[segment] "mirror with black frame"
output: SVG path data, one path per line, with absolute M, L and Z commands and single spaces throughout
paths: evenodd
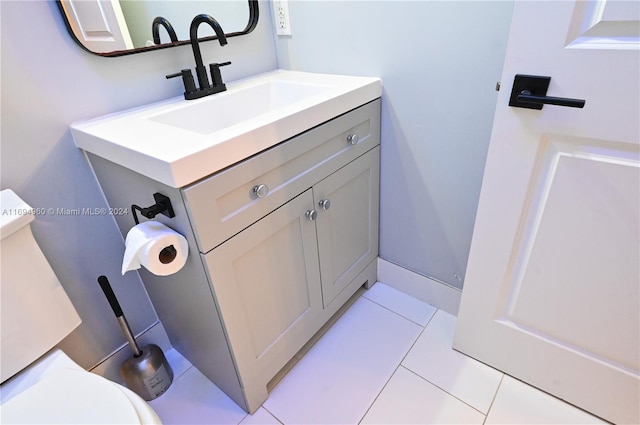
M 258 21 L 258 0 L 56 0 L 71 36 L 81 47 L 97 55 L 109 57 L 145 52 L 189 43 L 189 28 L 192 20 L 195 16 L 203 13 L 211 16 L 219 22 L 227 37 L 244 35 L 253 31 Z M 215 35 L 199 36 L 201 41 L 218 39 Z

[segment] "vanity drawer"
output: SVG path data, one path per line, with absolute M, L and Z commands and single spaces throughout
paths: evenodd
M 183 195 L 201 253 L 207 252 L 313 185 L 324 177 L 345 165 L 380 143 L 380 100 L 378 99 L 290 139 L 182 190 Z

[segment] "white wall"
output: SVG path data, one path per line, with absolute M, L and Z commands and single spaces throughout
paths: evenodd
M 501 75 L 513 5 L 511 1 L 389 1 L 289 1 L 293 36 L 277 37 L 276 43 L 279 66 L 286 69 L 355 75 L 378 76 L 383 79 L 382 120 L 380 258 L 460 288 L 464 277 L 497 94 L 494 87 Z
M 13 189 L 35 208 L 83 208 L 106 207 L 98 185 L 84 157 L 74 145 L 68 129 L 70 123 L 180 95 L 183 90 L 180 79 L 166 80 L 164 75 L 195 65 L 190 46 L 186 46 L 115 58 L 103 58 L 84 51 L 69 36 L 54 1 L 0 1 L 1 26 L 1 187 Z M 140 332 L 156 322 L 157 318 L 137 273 L 129 272 L 123 278 L 120 274 L 123 241 L 112 217 L 54 215 L 37 216 L 32 226 L 37 240 L 82 318 L 84 324 L 61 344 L 62 348 L 85 367 L 91 367 L 125 342 L 96 280 L 102 273 L 109 277 L 134 332 Z M 225 80 L 230 81 L 273 69 L 276 65 L 269 4 L 260 3 L 261 19 L 255 31 L 247 36 L 231 38 L 224 49 L 212 41 L 201 46 L 205 63 L 229 59 L 234 63 L 222 70 Z M 154 200 L 149 193 L 150 199 L 140 200 L 140 204 Z M 37 30 L 27 32 L 26 25 Z

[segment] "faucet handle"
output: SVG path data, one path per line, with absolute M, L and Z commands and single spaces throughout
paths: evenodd
M 180 72 L 168 75 L 165 75 L 167 79 L 173 78 L 181 76 L 184 84 L 185 90 L 185 99 L 188 93 L 189 94 L 196 92 L 196 88 L 194 79 L 192 73 L 191 69 L 184 69 L 180 71 Z
M 224 82 L 223 84 L 222 78 L 219 67 L 230 65 L 232 63 L 230 62 L 224 62 L 222 63 L 213 63 L 208 66 L 210 66 L 210 70 L 212 82 L 212 86 L 225 87 Z

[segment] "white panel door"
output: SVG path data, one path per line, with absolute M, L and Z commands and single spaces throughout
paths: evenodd
M 454 348 L 608 420 L 619 423 L 640 423 L 640 223 L 640 2 L 610 1 L 580 2 L 516 2 L 500 92 L 457 325 Z M 547 105 L 541 110 L 508 107 L 511 89 L 516 73 L 552 77 L 547 96 L 586 99 L 584 109 Z
M 75 35 L 82 45 L 94 52 L 100 53 L 132 49 L 133 45 L 120 4 L 118 0 L 60 0 Z M 151 34 L 151 22 L 149 22 L 149 34 Z

